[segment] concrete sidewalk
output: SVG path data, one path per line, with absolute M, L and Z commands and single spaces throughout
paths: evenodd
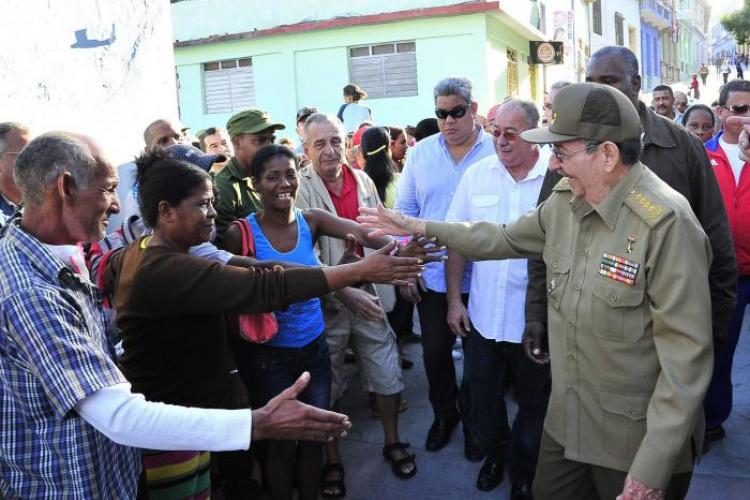
M 508 498 L 510 486 L 507 476 L 499 488 L 485 494 L 475 489 L 475 480 L 482 463 L 470 463 L 463 457 L 463 436 L 459 428 L 455 432 L 451 443 L 440 452 L 432 453 L 424 451 L 424 440 L 432 419 L 432 411 L 427 398 L 427 384 L 421 360 L 421 345 L 409 344 L 406 349 L 408 357 L 415 362 L 414 368 L 404 372 L 406 385 L 405 396 L 410 408 L 401 415 L 400 424 L 401 440 L 412 442 L 411 451 L 416 453 L 419 472 L 414 478 L 407 480 L 397 479 L 382 456 L 383 433 L 379 421 L 371 417 L 366 394 L 361 390 L 354 365 L 350 367 L 349 389 L 343 400 L 343 411 L 351 416 L 354 426 L 350 434 L 341 444 L 346 473 L 347 498 L 351 500 L 405 498 L 426 500 Z M 688 500 L 738 500 L 750 498 L 750 341 L 747 337 L 750 323 L 745 322 L 734 365 L 734 411 L 725 426 L 727 437 L 716 443 L 696 468 Z M 456 371 L 461 372 L 462 362 L 458 361 Z M 515 413 L 514 404 L 509 400 L 510 410 Z

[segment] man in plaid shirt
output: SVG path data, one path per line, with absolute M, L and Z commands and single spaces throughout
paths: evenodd
M 23 218 L 12 221 L 0 243 L 0 438 L 0 494 L 1 498 L 90 499 L 120 499 L 136 497 L 140 463 L 138 448 L 221 451 L 247 449 L 252 438 L 325 440 L 342 434 L 350 425 L 346 416 L 313 408 L 295 400 L 310 379 L 307 373 L 260 410 L 221 410 L 190 408 L 145 401 L 142 395 L 134 394 L 115 363 L 111 337 L 105 331 L 99 292 L 85 276 L 73 272 L 58 256 L 60 247 L 102 239 L 109 215 L 119 210 L 116 172 L 91 139 L 67 133 L 47 133 L 29 142 L 17 159 L 14 178 L 25 202 Z

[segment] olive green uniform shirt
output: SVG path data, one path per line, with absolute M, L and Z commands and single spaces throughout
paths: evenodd
M 225 168 L 216 175 L 214 180 L 218 193 L 218 201 L 216 205 L 217 216 L 216 221 L 216 243 L 220 246 L 223 235 L 233 221 L 241 219 L 262 208 L 262 204 L 259 194 L 254 191 L 251 179 L 245 176 L 242 168 L 236 158 L 232 158 Z
M 548 323 L 552 378 L 552 390 L 544 429 L 564 448 L 568 459 L 628 472 L 636 479 L 656 488 L 665 488 L 672 474 L 692 470 L 691 435 L 702 433 L 703 422 L 702 403 L 712 372 L 711 306 L 708 279 L 711 256 L 709 241 L 685 199 L 643 165 L 637 162 L 596 207 L 573 195 L 567 179 L 560 180 L 549 199 L 534 211 L 503 227 L 489 223 L 428 223 L 426 233 L 472 260 L 542 256 L 547 266 Z M 599 274 L 604 253 L 620 257 L 639 267 L 632 285 Z M 692 443 L 699 450 L 700 442 Z

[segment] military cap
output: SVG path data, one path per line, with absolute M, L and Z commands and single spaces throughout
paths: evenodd
M 269 114 L 258 109 L 248 109 L 234 115 L 227 120 L 226 128 L 230 136 L 234 137 L 246 133 L 258 133 L 270 129 L 277 130 L 286 129 L 283 124 L 272 120 Z
M 642 132 L 640 118 L 632 102 L 620 91 L 610 86 L 592 83 L 577 83 L 562 88 L 558 93 L 552 105 L 552 116 L 549 127 L 529 130 L 521 133 L 522 140 L 532 143 L 551 143 L 564 142 L 579 139 L 602 142 L 607 141 L 618 143 L 631 139 L 640 139 Z

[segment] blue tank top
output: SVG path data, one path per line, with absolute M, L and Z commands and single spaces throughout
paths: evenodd
M 284 311 L 274 311 L 279 327 L 279 331 L 276 336 L 265 344 L 269 346 L 291 348 L 302 347 L 310 343 L 318 337 L 324 331 L 324 323 L 320 300 L 318 297 L 301 302 L 292 304 Z M 254 212 L 247 217 L 253 233 L 256 253 L 256 258 L 260 260 L 278 260 L 316 266 L 320 265 L 316 255 L 310 229 L 301 211 L 295 207 L 294 212 L 298 230 L 296 247 L 287 253 L 278 252 L 268 240 L 257 222 Z

